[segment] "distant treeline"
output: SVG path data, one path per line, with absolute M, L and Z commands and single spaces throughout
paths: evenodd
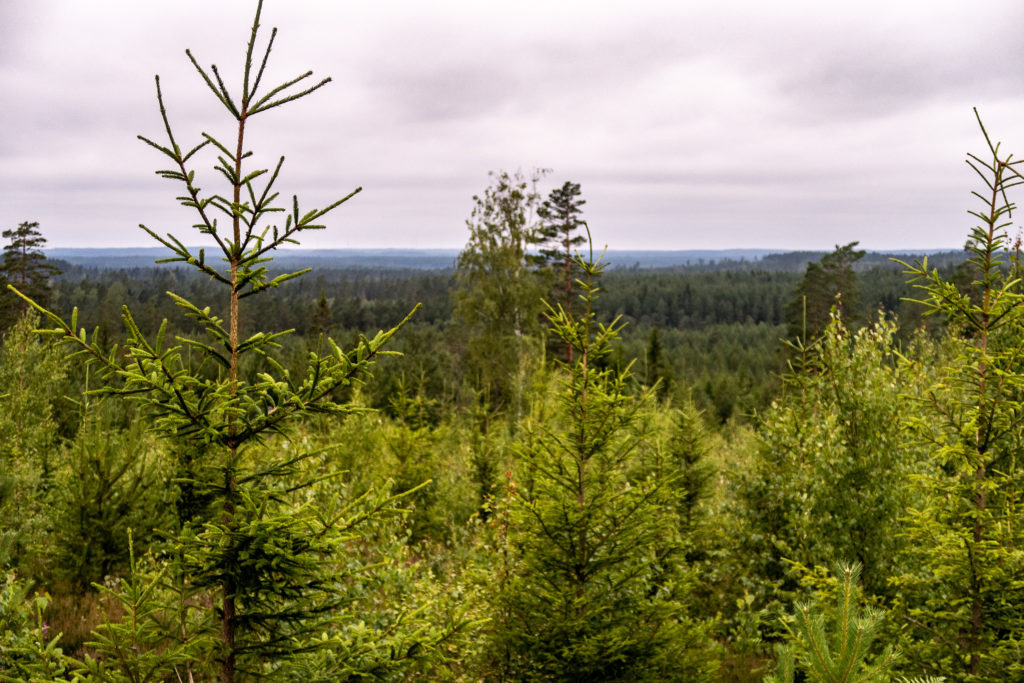
M 702 272 L 721 270 L 743 270 L 748 269 L 795 272 L 802 272 L 808 262 L 817 261 L 827 252 L 821 251 L 776 252 L 757 249 L 731 249 L 727 250 L 610 250 L 604 255 L 610 269 L 660 269 Z M 309 267 L 319 270 L 453 270 L 459 251 L 454 249 L 330 249 L 318 250 L 296 249 L 275 252 L 273 266 L 278 269 L 299 269 Z M 51 261 L 96 269 L 128 270 L 152 267 L 155 261 L 167 257 L 167 250 L 161 247 L 148 248 L 88 249 L 47 249 L 47 256 Z M 921 257 L 909 252 L 869 252 L 856 266 L 861 270 L 880 265 L 891 265 L 893 258 L 908 261 Z M 962 251 L 926 252 L 929 262 L 938 266 L 955 264 L 965 259 Z M 163 265 L 169 267 L 181 266 L 180 263 Z
M 602 296 L 596 303 L 598 316 L 609 319 L 620 315 L 629 325 L 640 328 L 697 329 L 716 324 L 785 324 L 785 309 L 802 275 L 802 269 L 737 268 L 705 271 L 694 266 L 669 269 L 621 269 L 608 271 L 601 280 Z M 277 329 L 294 329 L 302 335 L 318 324 L 351 331 L 384 328 L 402 319 L 417 302 L 423 305 L 415 318 L 416 322 L 439 326 L 449 321 L 453 309 L 449 294 L 454 281 L 452 271 L 405 269 L 321 269 L 291 282 L 272 293 L 261 305 L 262 324 Z M 121 304 L 128 304 L 143 329 L 154 329 L 163 318 L 176 318 L 174 302 L 163 294 L 168 290 L 199 301 L 212 299 L 213 288 L 208 278 L 178 269 L 162 267 L 102 269 L 60 263 L 64 273 L 54 281 L 54 300 L 61 310 L 75 304 L 98 326 L 120 328 Z M 917 311 L 902 300 L 914 294 L 900 268 L 890 262 L 876 262 L 873 266 L 857 269 L 863 316 L 880 309 L 899 315 L 906 322 L 914 319 Z M 954 259 L 945 256 L 928 260 L 943 270 L 952 270 Z
M 778 392 L 777 377 L 787 367 L 781 341 L 786 335 L 786 311 L 812 252 L 765 256 L 761 261 L 665 268 L 621 268 L 608 270 L 601 279 L 601 296 L 595 301 L 597 319 L 607 322 L 619 316 L 626 325 L 614 361 L 624 365 L 635 358 L 637 375 L 646 380 L 661 379 L 665 390 L 684 392 L 718 422 L 763 409 Z M 322 268 L 290 282 L 261 299 L 258 319 L 261 330 L 294 329 L 300 338 L 311 339 L 322 330 L 344 339 L 390 327 L 403 319 L 418 302 L 422 305 L 396 346 L 411 353 L 405 359 L 383 360 L 371 389 L 376 405 L 386 406 L 398 384 L 395 374 L 415 374 L 428 393 L 437 392 L 439 400 L 452 401 L 462 366 L 452 327 L 454 273 L 451 269 L 359 268 Z M 78 305 L 81 326 L 99 328 L 101 340 L 120 338 L 122 305 L 127 304 L 142 330 L 155 331 L 164 319 L 183 324 L 168 290 L 203 305 L 215 302 L 214 285 L 208 278 L 182 269 L 155 266 L 117 269 L 92 268 L 61 262 L 64 273 L 53 282 L 53 305 L 65 315 Z M 916 295 L 898 264 L 870 254 L 858 264 L 859 310 L 843 312 L 854 325 L 873 319 L 879 310 L 898 316 L 905 334 L 922 325 L 921 308 L 906 301 Z M 950 274 L 962 254 L 935 254 L 928 261 Z M 432 358 L 430 364 L 409 365 L 412 358 Z

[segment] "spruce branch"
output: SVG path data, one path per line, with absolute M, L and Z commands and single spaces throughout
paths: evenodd
M 309 71 L 280 85 L 273 89 L 266 95 L 254 104 L 250 110 L 249 114 L 254 115 L 296 100 L 312 93 L 326 85 L 333 80 L 329 77 L 325 78 L 316 84 L 312 86 L 293 94 L 285 96 L 273 101 L 268 101 L 274 96 L 292 86 L 313 75 L 313 71 Z
M 232 114 L 235 119 L 241 121 L 242 117 L 240 112 L 231 99 L 226 89 L 222 92 L 196 60 L 189 49 L 185 49 L 185 53 L 210 90 L 217 98 Z

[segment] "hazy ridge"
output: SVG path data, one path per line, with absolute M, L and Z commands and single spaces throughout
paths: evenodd
M 664 268 L 687 267 L 723 269 L 753 267 L 775 270 L 803 269 L 807 262 L 820 259 L 825 251 L 799 251 L 776 249 L 726 249 L 722 250 L 608 250 L 604 257 L 612 268 Z M 290 269 L 306 267 L 321 268 L 342 268 L 444 270 L 453 268 L 459 249 L 392 249 L 293 249 L 276 251 L 274 264 L 277 268 Z M 112 269 L 151 267 L 156 260 L 168 257 L 169 251 L 162 247 L 127 247 L 123 248 L 54 248 L 45 250 L 47 257 L 87 268 Z M 869 252 L 860 266 L 873 265 L 888 262 L 890 256 L 954 254 L 953 250 L 924 249 L 884 252 Z M 212 251 L 207 249 L 208 259 L 213 257 Z M 198 254 L 199 248 L 194 246 L 192 252 Z

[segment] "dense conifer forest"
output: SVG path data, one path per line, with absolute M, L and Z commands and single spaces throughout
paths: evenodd
M 278 207 L 275 185 L 283 169 L 248 169 L 243 142 L 249 119 L 325 87 L 304 76 L 274 88 L 260 83 L 271 46 L 258 41 L 259 2 L 239 93 L 194 61 L 202 80 L 237 125 L 237 149 L 207 135 L 191 147 L 178 141 L 158 82 L 161 137 L 143 137 L 196 220 L 204 252 L 182 237 L 156 235 L 172 265 L 128 269 L 87 267 L 45 258 L 43 227 L 29 221 L 4 232 L 0 408 L 0 681 L 366 681 L 1006 681 L 1024 677 L 1020 450 L 1024 442 L 1020 241 L 1010 241 L 1012 193 L 1024 178 L 982 126 L 982 154 L 968 157 L 982 183 L 964 252 L 892 261 L 847 243 L 826 254 L 783 254 L 748 260 L 655 269 L 608 264 L 600 251 L 600 227 L 586 224 L 584 189 L 568 180 L 541 197 L 534 174 L 494 172 L 467 219 L 467 245 L 449 269 L 278 268 L 274 252 L 327 222 L 358 190 L 323 208 Z M 222 194 L 201 192 L 193 169 L 210 152 Z

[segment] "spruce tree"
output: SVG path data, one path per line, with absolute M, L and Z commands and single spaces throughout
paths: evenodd
M 665 355 L 658 328 L 653 327 L 648 338 L 648 344 L 646 350 L 644 362 L 644 375 L 643 379 L 645 386 L 655 388 L 658 397 L 663 399 L 670 395 L 672 387 L 673 374 L 668 360 Z
M 106 348 L 78 328 L 77 308 L 68 321 L 19 292 L 49 320 L 49 332 L 100 368 L 106 384 L 101 392 L 140 402 L 154 432 L 166 438 L 176 460 L 176 471 L 166 485 L 178 490 L 176 527 L 164 530 L 169 538 L 155 588 L 129 595 L 149 579 L 133 575 L 126 583 L 125 599 L 149 600 L 162 596 L 174 601 L 146 614 L 180 613 L 177 628 L 162 626 L 153 640 L 155 651 L 178 652 L 173 675 L 211 679 L 206 662 L 216 661 L 216 676 L 225 683 L 272 672 L 300 654 L 329 644 L 330 621 L 347 603 L 345 581 L 332 574 L 346 565 L 334 557 L 358 537 L 357 523 L 390 505 L 385 494 L 368 494 L 369 509 L 314 494 L 325 474 L 304 469 L 305 462 L 320 455 L 293 448 L 281 440 L 304 414 L 344 415 L 353 407 L 333 400 L 336 391 L 360 381 L 397 328 L 362 338 L 347 352 L 326 336 L 308 357 L 305 375 L 295 377 L 273 355 L 288 331 L 243 333 L 248 321 L 243 303 L 308 271 L 271 275 L 268 264 L 273 250 L 296 242 L 300 233 L 324 228 L 320 219 L 359 192 L 359 188 L 323 208 L 301 209 L 296 196 L 287 208 L 276 204 L 284 157 L 271 169 L 249 169 L 246 138 L 255 118 L 327 86 L 329 78 L 310 83 L 311 71 L 271 88 L 262 81 L 277 29 L 259 56 L 256 51 L 263 0 L 258 1 L 246 50 L 240 91 L 231 93 L 216 66 L 204 69 L 188 49 L 186 53 L 202 80 L 235 123 L 235 135 L 229 143 L 206 132 L 195 146 L 182 146 L 175 137 L 158 76 L 155 91 L 166 138 L 161 142 L 138 136 L 168 163 L 158 174 L 180 186 L 178 201 L 196 214 L 195 231 L 219 257 L 207 259 L 207 248 L 194 250 L 174 235 L 161 236 L 144 226 L 139 226 L 171 253 L 164 261 L 187 264 L 219 285 L 223 298 L 215 305 L 200 305 L 168 291 L 168 296 L 204 335 L 168 337 L 166 320 L 154 337 L 144 333 L 126 306 L 122 315 L 128 337 L 124 348 Z M 122 662 L 124 676 L 132 670 L 119 653 L 142 657 L 132 640 L 133 628 L 106 630 L 108 663 L 86 663 L 93 674 Z M 219 192 L 202 191 L 194 166 L 201 152 L 213 152 L 214 168 L 227 187 Z
M 132 420 L 125 429 L 118 424 L 120 419 L 131 419 L 133 412 L 123 417 L 124 406 L 113 401 L 94 401 L 85 395 L 81 403 L 81 424 L 75 438 L 60 454 L 60 464 L 49 499 L 51 507 L 47 543 L 48 584 L 51 588 L 77 597 L 87 594 L 106 577 L 121 574 L 129 568 L 129 533 L 139 548 L 148 547 L 155 534 L 165 533 L 171 525 L 174 493 L 165 483 L 169 468 L 167 451 L 154 435 L 147 434 L 144 420 Z
M 708 436 L 703 416 L 689 400 L 680 407 L 671 411 L 672 422 L 667 445 L 662 454 L 660 466 L 664 471 L 663 476 L 672 478 L 672 505 L 678 517 L 681 528 L 687 536 L 694 532 L 700 517 L 698 508 L 702 501 L 709 498 L 714 469 L 709 462 Z
M 507 506 L 497 514 L 502 572 L 493 589 L 494 618 L 489 651 L 496 677 L 501 680 L 703 680 L 711 675 L 702 630 L 686 613 L 685 596 L 687 582 L 669 478 L 636 473 L 637 435 L 633 428 L 645 399 L 631 395 L 629 370 L 600 369 L 600 360 L 609 353 L 621 327 L 617 323 L 601 324 L 595 320 L 593 305 L 602 264 L 591 259 L 576 261 L 581 272 L 582 312 L 573 316 L 560 306 L 548 311 L 553 333 L 576 350 L 572 363 L 562 363 L 558 412 L 545 418 L 520 445 L 518 464 L 508 487 Z
M 1019 165 L 993 141 L 977 117 L 988 147 L 984 155 L 969 155 L 968 162 L 985 184 L 975 195 L 983 205 L 971 213 L 978 221 L 967 244 L 973 278 L 966 293 L 923 260 L 912 265 L 904 264 L 923 295 L 919 302 L 930 312 L 947 320 L 949 356 L 938 367 L 917 414 L 907 420 L 920 440 L 930 448 L 932 466 L 917 479 L 928 499 L 910 512 L 907 528 L 906 570 L 894 579 L 901 592 L 900 613 L 907 628 L 903 648 L 914 665 L 956 681 L 1018 681 L 1024 674 L 1022 649 L 1024 586 L 1020 579 L 1024 566 L 1024 536 L 1019 522 L 1024 511 L 1024 477 L 1019 462 L 1024 439 L 1024 361 L 1024 296 L 1019 244 L 1011 242 L 1008 233 L 1015 204 L 1009 194 L 1024 181 Z

